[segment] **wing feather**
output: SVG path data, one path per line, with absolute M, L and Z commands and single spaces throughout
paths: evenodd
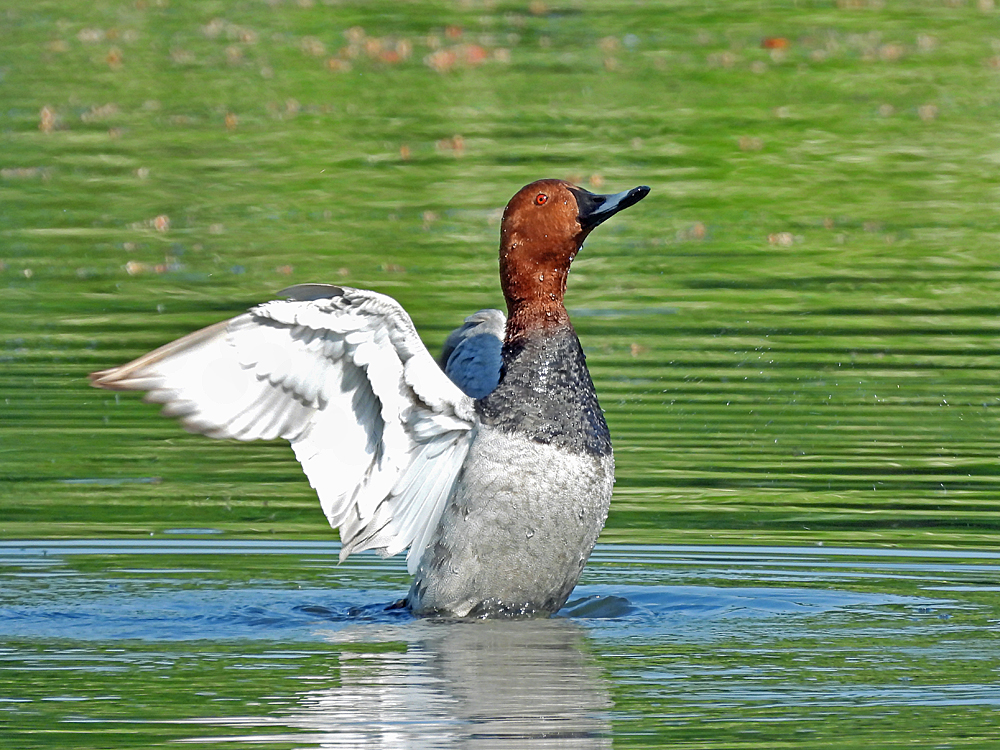
M 341 529 L 342 556 L 368 548 L 393 555 L 409 547 L 408 566 L 415 569 L 464 462 L 476 423 L 473 402 L 441 371 L 420 340 L 410 318 L 395 300 L 377 293 L 343 287 L 304 285 L 284 290 L 290 299 L 266 302 L 237 317 L 190 334 L 125 365 L 91 375 L 95 387 L 147 391 L 146 400 L 164 405 L 163 414 L 178 418 L 186 429 L 213 437 L 245 440 L 283 438 L 289 440 L 332 526 Z
M 499 381 L 502 358 L 502 344 L 505 336 L 506 318 L 501 311 L 493 309 L 483 309 L 467 317 L 462 326 L 452 331 L 446 340 L 439 362 L 446 373 L 466 394 L 474 398 L 483 398 L 495 389 Z

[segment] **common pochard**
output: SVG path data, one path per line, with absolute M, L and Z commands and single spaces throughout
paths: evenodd
M 606 519 L 615 479 L 611 438 L 579 342 L 563 303 L 569 270 L 586 237 L 599 224 L 648 195 L 644 185 L 612 195 L 597 195 L 560 180 L 546 179 L 524 186 L 508 203 L 501 222 L 500 279 L 508 311 L 480 310 L 449 338 L 440 367 L 422 343 L 409 316 L 394 299 L 376 292 L 322 284 L 300 284 L 236 317 L 185 336 L 127 364 L 90 375 L 93 385 L 106 389 L 147 391 L 146 400 L 164 404 L 163 414 L 178 418 L 187 430 L 217 438 L 289 440 L 332 526 L 341 530 L 341 557 L 370 548 L 387 557 L 408 548 L 407 565 L 414 579 L 406 602 L 414 613 L 466 617 L 546 615 L 561 609 L 577 582 Z

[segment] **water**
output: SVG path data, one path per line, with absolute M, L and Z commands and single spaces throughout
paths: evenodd
M 486 4 L 273 3 L 189 9 L 148 1 L 126 8 L 82 2 L 9 6 L 0 25 L 0 473 L 0 534 L 5 538 L 146 536 L 184 527 L 212 528 L 236 537 L 325 538 L 315 498 L 285 445 L 213 443 L 182 433 L 137 400 L 90 390 L 86 373 L 114 366 L 195 329 L 241 312 L 294 282 L 333 281 L 392 294 L 404 305 L 431 350 L 473 309 L 502 305 L 496 273 L 499 211 L 515 189 L 541 176 L 567 177 L 599 192 L 649 184 L 649 198 L 597 230 L 573 265 L 567 300 L 615 440 L 618 483 L 605 540 L 650 543 L 995 547 L 1000 445 L 996 237 L 1000 220 L 992 195 L 1000 140 L 995 128 L 997 54 L 986 3 L 925 4 L 915 9 L 763 3 L 671 3 L 669 8 L 593 0 L 561 9 L 537 2 L 518 12 Z
M 0 618 L 0 745 L 7 747 L 149 747 L 174 742 L 303 746 L 538 746 L 991 747 L 996 746 L 998 461 L 1000 455 L 996 166 L 997 50 L 994 3 L 568 2 L 562 4 L 285 2 L 193 4 L 64 2 L 4 4 L 0 11 Z M 242 310 L 294 282 L 334 282 L 387 292 L 402 301 L 431 350 L 473 309 L 501 305 L 496 274 L 499 210 L 521 184 L 552 175 L 603 193 L 648 183 L 650 197 L 596 231 L 574 264 L 567 300 L 615 440 L 618 480 L 607 530 L 569 610 L 552 622 L 467 625 L 418 620 L 384 608 L 408 589 L 401 562 L 357 558 L 336 567 L 336 544 L 287 445 L 220 443 L 185 434 L 136 398 L 91 390 L 85 376 Z
M 160 539 L 143 541 L 11 542 L 0 544 L 0 649 L 2 730 L 6 747 L 63 746 L 152 746 L 175 741 L 277 747 L 605 747 L 629 745 L 698 747 L 777 746 L 795 742 L 808 747 L 987 746 L 1000 726 L 1000 642 L 997 638 L 1000 553 L 893 550 L 600 545 L 569 605 L 553 620 L 466 623 L 414 618 L 403 610 L 386 608 L 407 590 L 404 566 L 365 555 L 336 567 L 337 544 Z

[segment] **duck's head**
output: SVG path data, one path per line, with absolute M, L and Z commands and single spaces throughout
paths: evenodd
M 616 194 L 598 195 L 561 180 L 545 179 L 528 184 L 516 193 L 505 209 L 501 225 L 500 270 L 501 282 L 512 324 L 508 326 L 508 333 L 555 324 L 569 324 L 563 301 L 570 264 L 593 229 L 618 212 L 635 204 L 649 193 L 649 187 L 641 186 Z

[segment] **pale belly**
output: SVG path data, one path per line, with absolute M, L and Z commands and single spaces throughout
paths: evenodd
M 550 613 L 559 610 L 576 584 L 607 517 L 614 478 L 613 456 L 574 452 L 482 425 L 439 525 L 423 555 L 409 597 L 410 607 L 419 614 L 435 613 L 459 616 L 514 616 Z

